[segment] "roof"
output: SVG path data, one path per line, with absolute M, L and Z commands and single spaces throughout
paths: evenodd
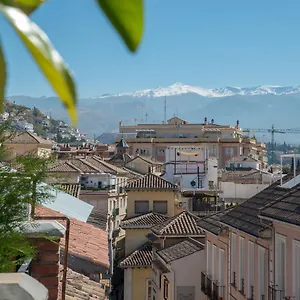
M 70 229 L 69 250 L 69 254 L 83 258 L 91 262 L 96 265 L 100 265 L 108 268 L 109 264 L 108 257 L 108 235 L 104 230 L 97 228 L 92 225 L 86 223 L 75 219 L 70 217 Z M 42 206 L 37 206 L 34 213 L 38 216 L 65 216 L 58 212 Z M 64 248 L 65 239 L 61 239 L 60 245 Z M 58 221 L 63 225 L 65 225 L 65 221 Z
M 227 161 L 232 163 L 235 162 L 244 162 L 242 161 L 249 162 L 258 162 L 260 161 L 252 157 L 246 156 L 236 156 L 234 157 L 233 157 L 229 160 Z
M 186 211 L 184 211 L 179 214 L 174 216 L 159 224 L 151 228 L 152 232 L 157 235 L 162 236 L 187 236 L 185 235 L 192 236 L 202 236 L 204 235 L 204 231 L 200 229 L 197 225 L 197 220 L 198 222 L 199 218 L 191 213 Z
M 81 158 L 77 158 L 65 160 L 59 160 L 49 167 L 49 172 L 70 172 L 91 173 L 99 173 L 122 174 L 126 174 L 126 171 L 109 163 L 105 161 L 99 156 L 90 156 L 92 157 Z
M 100 210 L 93 208 L 87 220 L 87 223 L 92 225 L 103 230 L 106 230 L 107 224 L 107 210 L 105 213 L 105 210 Z
M 92 280 L 87 277 L 72 270 L 68 268 L 67 272 L 66 293 L 66 300 L 104 300 L 108 299 L 105 294 L 105 287 L 101 284 Z M 60 282 L 59 289 L 59 299 L 61 299 L 62 288 L 62 284 Z M 60 266 L 61 271 L 62 270 L 62 266 Z M 61 272 L 61 279 L 63 273 Z
M 57 187 L 72 196 L 78 198 L 80 193 L 80 188 L 81 188 L 80 184 L 75 184 L 65 183 L 61 183 L 63 184 L 58 184 L 54 186 Z
M 41 144 L 50 146 L 54 143 L 52 141 L 46 140 L 41 137 L 38 136 L 38 135 L 31 133 L 27 131 L 23 131 L 19 132 L 16 132 L 18 133 L 12 135 L 5 143 L 10 144 Z
M 149 213 L 144 214 L 124 219 L 123 220 L 121 224 L 122 229 L 131 228 L 150 228 L 155 225 L 159 224 L 168 219 L 168 217 L 164 215 L 157 213 L 153 212 L 149 212 Z
M 156 252 L 166 263 L 170 263 L 171 262 L 182 258 L 195 253 L 204 249 L 204 245 L 201 243 L 191 238 L 187 238 L 187 239 L 183 241 L 169 247 L 163 249 Z
M 197 226 L 201 227 L 200 228 L 210 232 L 216 235 L 218 235 L 219 232 L 222 227 L 222 224 L 220 223 L 220 219 L 223 215 L 227 213 L 234 208 L 232 207 L 230 207 L 226 209 L 216 213 L 210 215 L 206 217 L 202 218 L 197 221 Z
M 146 243 L 129 255 L 123 260 L 120 262 L 119 267 L 124 268 L 143 267 L 151 267 L 152 261 L 152 247 L 151 243 Z
M 121 140 L 117 143 L 116 148 L 129 148 L 128 144 L 127 143 L 124 139 L 125 138 L 121 138 Z
M 149 156 L 150 157 L 138 155 L 137 156 L 130 160 L 129 162 L 133 161 L 137 159 L 141 159 L 142 160 L 148 164 L 153 165 L 163 165 L 163 163 L 156 160 L 153 157 Z
M 267 224 L 262 223 L 259 217 L 260 210 L 264 208 L 267 205 L 279 199 L 286 194 L 290 192 L 290 189 L 280 187 L 280 181 L 277 181 L 271 185 L 251 198 L 239 205 L 234 207 L 234 208 L 225 214 L 220 219 L 221 222 L 234 228 L 242 231 L 252 235 L 258 237 L 261 230 L 265 229 Z M 283 179 L 283 183 L 288 181 L 294 176 L 291 174 L 287 174 Z
M 166 180 L 159 176 L 155 175 L 151 173 L 148 173 L 148 174 L 142 177 L 135 180 L 130 181 L 126 187 L 126 190 L 138 190 L 142 189 L 147 190 L 176 190 L 178 189 L 177 185 L 174 184 Z
M 263 216 L 280 221 L 295 225 L 300 225 L 300 184 L 298 184 L 282 197 L 268 205 L 263 208 L 261 212 L 261 216 Z
M 127 153 L 121 154 L 118 153 L 114 155 L 107 161 L 110 163 L 116 166 L 122 167 L 123 166 L 128 162 L 132 160 L 132 157 L 128 154 Z

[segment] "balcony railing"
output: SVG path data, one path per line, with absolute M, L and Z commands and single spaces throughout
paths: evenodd
M 213 292 L 212 299 L 214 300 L 218 300 L 219 296 L 219 287 L 217 282 L 214 282 L 213 285 Z
M 284 290 L 279 288 L 276 286 L 270 286 L 269 289 L 269 294 L 270 298 L 268 299 L 273 300 L 280 300 L 285 299 L 285 292 Z
M 208 298 L 211 299 L 212 297 L 212 282 L 211 278 L 207 277 L 206 293 Z
M 244 278 L 241 278 L 241 280 L 240 284 L 241 284 L 239 292 L 243 295 L 245 295 L 244 280 Z
M 248 300 L 254 300 L 254 286 L 250 286 L 250 294 Z
M 206 281 L 206 277 L 205 273 L 201 272 L 201 290 L 205 295 L 206 293 L 206 287 L 207 283 Z
M 233 272 L 231 280 L 231 284 L 234 288 L 238 287 L 236 285 L 236 272 Z

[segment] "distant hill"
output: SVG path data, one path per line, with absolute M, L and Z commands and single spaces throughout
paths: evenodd
M 78 126 L 80 130 L 87 133 L 91 136 L 98 135 L 105 132 L 118 132 L 118 123 L 122 120 L 124 124 L 130 125 L 141 122 L 155 123 L 162 122 L 164 118 L 164 100 L 166 96 L 167 108 L 167 118 L 171 118 L 174 114 L 190 122 L 203 122 L 204 118 L 214 119 L 217 124 L 235 125 L 238 119 L 242 128 L 269 128 L 274 124 L 276 128 L 300 128 L 298 117 L 300 109 L 300 86 L 292 87 L 270 86 L 265 85 L 247 88 L 231 87 L 216 89 L 207 89 L 178 83 L 167 87 L 146 90 L 129 93 L 123 93 L 112 95 L 107 94 L 92 98 L 80 99 L 78 104 L 79 120 Z M 55 98 L 42 97 L 38 98 L 23 96 L 13 96 L 8 99 L 32 108 L 37 107 L 43 112 L 56 118 L 68 121 L 67 114 L 59 101 Z M 300 135 L 291 136 L 277 134 L 276 140 L 300 143 Z M 270 135 L 259 136 L 266 141 L 270 140 Z

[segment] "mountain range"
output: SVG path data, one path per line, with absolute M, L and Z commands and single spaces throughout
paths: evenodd
M 78 104 L 79 122 L 78 126 L 81 131 L 87 133 L 91 136 L 94 134 L 98 135 L 104 132 L 117 132 L 119 121 L 129 125 L 140 122 L 155 123 L 164 121 L 164 103 L 166 98 L 167 118 L 177 115 L 191 123 L 197 122 L 201 124 L 206 116 L 209 120 L 214 119 L 217 124 L 235 125 L 238 119 L 242 128 L 269 128 L 274 124 L 275 128 L 300 128 L 299 114 L 300 110 L 300 86 L 278 86 L 264 85 L 246 88 L 242 87 L 208 88 L 187 85 L 180 83 L 176 83 L 170 86 L 127 93 L 105 94 L 96 97 L 84 98 L 80 99 Z M 68 120 L 67 114 L 56 97 L 32 97 L 21 95 L 8 97 L 8 100 L 31 108 L 36 107 L 46 114 L 58 119 Z M 291 136 L 283 135 L 277 139 L 291 141 L 300 142 L 300 136 Z M 267 134 L 264 139 L 268 141 L 271 137 Z

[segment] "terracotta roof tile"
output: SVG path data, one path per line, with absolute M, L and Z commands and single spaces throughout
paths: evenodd
M 66 295 L 66 300 L 107 300 L 108 298 L 105 294 L 105 286 L 99 283 L 92 280 L 87 277 L 72 270 L 68 268 L 67 272 Z M 60 281 L 59 288 L 59 299 L 61 299 L 62 293 L 62 286 Z M 60 280 L 61 282 L 62 276 L 62 272 L 61 273 Z M 60 266 L 61 271 L 62 271 L 62 266 Z
M 137 156 L 133 158 L 130 162 L 136 160 L 136 159 L 140 159 L 147 163 L 151 165 L 163 165 L 163 163 L 154 159 L 153 157 L 149 156 L 145 156 L 137 155 Z
M 152 245 L 149 243 L 147 243 L 142 246 L 136 250 L 119 263 L 119 267 L 123 268 L 142 267 L 151 267 L 152 261 Z
M 186 211 L 183 211 L 183 212 L 168 219 L 162 223 L 154 226 L 151 229 L 153 233 L 159 236 L 204 236 L 204 231 L 200 229 L 197 225 L 197 220 L 198 222 L 199 218 L 191 213 Z
M 149 213 L 144 214 L 124 219 L 123 220 L 121 224 L 122 229 L 131 228 L 150 228 L 155 225 L 159 224 L 168 219 L 168 216 L 153 212 L 149 212 Z
M 176 190 L 178 189 L 177 185 L 175 185 L 159 176 L 155 175 L 151 173 L 148 173 L 148 174 L 142 177 L 135 180 L 129 182 L 126 188 L 128 190 L 138 190 L 142 189 L 149 190 Z
M 92 225 L 86 223 L 73 218 L 69 218 L 71 223 L 70 228 L 69 253 L 86 259 L 96 265 L 100 265 L 109 268 L 108 253 L 108 235 L 104 230 L 97 228 Z M 62 216 L 64 215 L 58 212 L 42 206 L 38 206 L 35 211 L 37 216 Z M 64 239 L 61 239 L 61 246 L 64 247 Z M 65 221 L 58 221 L 63 225 L 65 226 Z
M 201 243 L 191 238 L 189 238 L 185 240 L 169 247 L 163 249 L 156 252 L 166 263 L 172 262 L 173 261 L 184 257 L 195 253 L 204 249 L 204 245 Z
M 79 173 L 80 171 L 80 170 L 66 161 L 57 161 L 49 166 L 48 172 L 74 172 Z
M 43 138 L 35 134 L 31 133 L 27 131 L 20 131 L 22 132 L 18 132 L 5 142 L 7 144 L 41 144 L 46 145 L 50 147 L 53 143 L 52 141 L 43 139 Z

